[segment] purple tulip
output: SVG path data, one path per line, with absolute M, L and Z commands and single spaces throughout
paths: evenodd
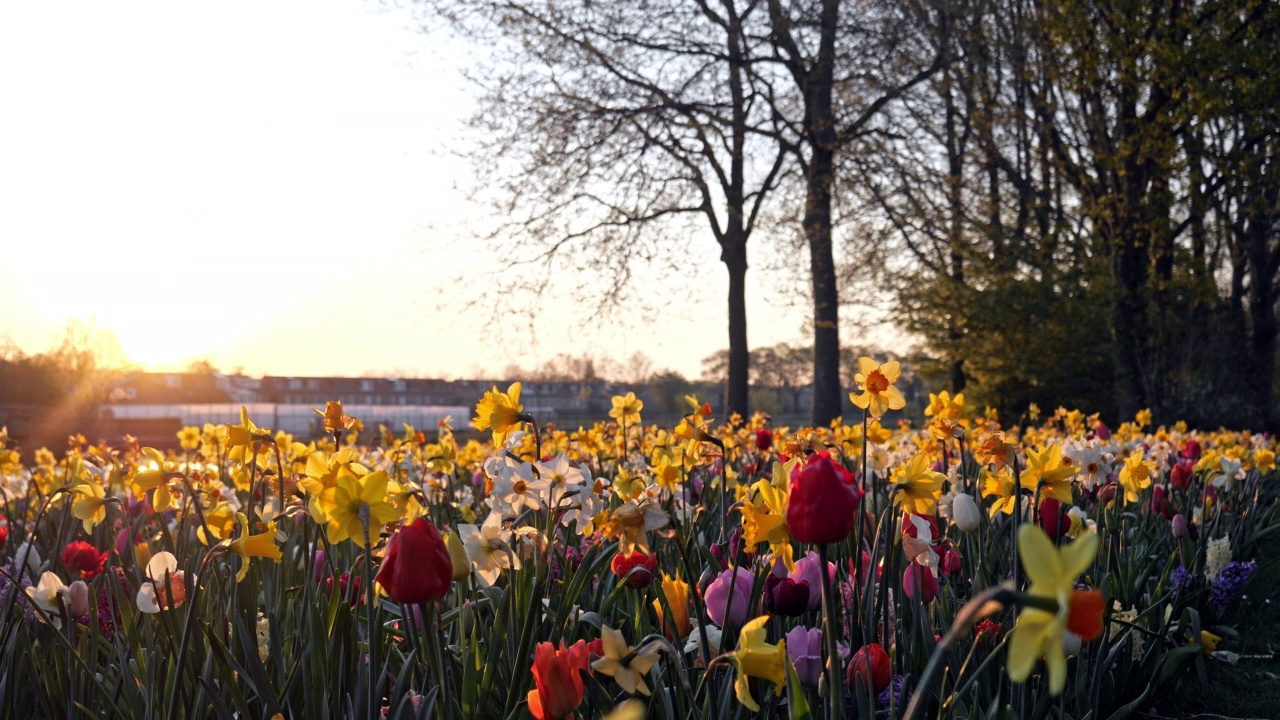
M 707 589 L 704 597 L 708 614 L 713 623 L 724 629 L 726 621 L 726 610 L 728 615 L 727 621 L 734 627 L 740 627 L 746 622 L 754 579 L 751 571 L 741 568 L 729 568 L 719 574 Z M 732 598 L 729 597 L 731 584 L 733 588 Z
M 786 646 L 787 650 L 800 682 L 807 687 L 817 687 L 822 671 L 822 630 L 818 628 L 807 629 L 802 626 L 796 626 L 786 635 Z
M 789 575 L 796 583 L 807 582 L 809 588 L 808 611 L 818 611 L 821 607 L 821 561 L 817 553 L 810 551 L 806 556 L 795 561 L 795 571 Z M 837 573 L 834 563 L 828 563 L 828 573 L 833 582 Z

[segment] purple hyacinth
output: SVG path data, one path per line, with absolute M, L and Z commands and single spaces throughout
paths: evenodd
M 1219 609 L 1223 609 L 1242 594 L 1245 587 L 1257 569 L 1257 559 L 1244 563 L 1234 561 L 1228 564 L 1221 572 L 1211 588 L 1211 596 L 1214 603 Z
M 1174 595 L 1178 594 L 1183 588 L 1189 587 L 1190 583 L 1190 577 L 1186 567 L 1180 564 L 1173 574 L 1172 579 L 1172 584 Z
M 892 692 L 893 707 L 901 708 L 903 699 L 902 696 L 905 685 L 905 676 L 901 675 L 894 675 L 889 685 L 878 695 L 877 699 L 881 706 L 889 707 Z

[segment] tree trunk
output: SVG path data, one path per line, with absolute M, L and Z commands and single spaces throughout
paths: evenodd
M 806 174 L 806 204 L 803 229 L 810 251 L 814 309 L 814 392 L 812 419 L 815 427 L 825 426 L 842 415 L 842 385 L 840 377 L 839 300 L 832 242 L 832 190 L 834 179 L 834 159 L 837 142 L 833 100 L 835 40 L 839 17 L 839 0 L 823 0 L 820 47 L 805 89 L 805 129 L 812 151 Z
M 736 413 L 747 419 L 750 412 L 749 389 L 749 353 L 745 296 L 747 263 L 745 240 L 740 236 L 735 240 L 731 235 L 726 237 L 722 256 L 729 273 L 728 317 L 729 321 L 729 349 L 726 403 L 727 416 Z

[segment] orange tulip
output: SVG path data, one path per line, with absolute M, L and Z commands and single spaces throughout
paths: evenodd
M 579 671 L 588 669 L 589 657 L 585 641 L 580 640 L 566 649 L 562 643 L 558 650 L 549 642 L 538 643 L 535 649 L 535 657 L 532 671 L 536 684 L 536 689 L 530 690 L 527 697 L 529 712 L 538 720 L 562 720 L 571 717 L 584 698 L 584 684 Z

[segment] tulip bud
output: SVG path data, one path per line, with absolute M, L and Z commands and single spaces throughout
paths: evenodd
M 903 589 L 906 595 L 913 600 L 916 600 L 926 605 L 936 599 L 940 592 L 940 584 L 938 578 L 934 576 L 932 570 L 921 565 L 913 560 L 904 571 L 903 580 Z
M 1193 474 L 1193 465 L 1189 462 L 1180 462 L 1175 463 L 1171 471 L 1170 478 L 1170 483 L 1174 488 L 1181 489 L 1185 489 L 1190 483 L 1191 478 Z
M 76 580 L 68 587 L 68 594 L 70 603 L 70 614 L 73 618 L 78 617 L 86 613 L 89 607 L 88 586 L 84 581 Z
M 954 574 L 962 571 L 962 563 L 961 558 L 956 550 L 949 546 L 940 558 L 940 570 L 946 574 Z
M 1171 526 L 1173 537 L 1178 539 L 1182 539 L 1188 535 L 1188 526 L 1185 517 L 1180 513 L 1174 515 Z
M 951 509 L 951 518 L 960 530 L 967 533 L 977 529 L 981 520 L 981 514 L 973 497 L 965 493 L 960 493 L 952 500 Z
M 1082 641 L 1080 636 L 1068 630 L 1063 632 L 1063 648 L 1064 654 L 1068 657 L 1072 657 L 1078 654 L 1082 645 Z
M 462 541 L 455 529 L 450 529 L 444 538 L 452 568 L 452 580 L 459 581 L 466 579 L 469 575 L 471 566 Z
M 871 643 L 856 651 L 847 669 L 847 680 L 850 688 L 855 692 L 867 687 L 869 682 L 873 695 L 877 695 L 890 685 L 891 677 L 891 666 L 889 657 L 881 645 L 877 643 Z

